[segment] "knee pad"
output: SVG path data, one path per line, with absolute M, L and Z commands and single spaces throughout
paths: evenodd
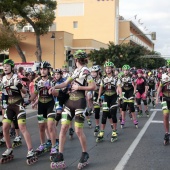
M 101 123 L 104 124 L 106 124 L 107 116 L 109 112 L 107 111 L 103 111 L 102 119 Z
M 147 105 L 147 101 L 145 100 L 143 100 L 144 105 Z
M 96 108 L 94 109 L 95 115 L 95 119 L 100 119 L 100 108 Z
M 109 110 L 109 106 L 108 108 L 107 102 L 103 102 L 102 105 L 103 112 L 104 111 L 108 112 Z
M 141 100 L 142 99 L 138 98 L 136 100 L 137 105 L 141 105 Z
M 43 114 L 39 115 L 37 115 L 38 123 L 43 123 L 47 122 L 47 119 L 43 117 Z
M 62 113 L 61 124 L 68 124 L 69 125 L 70 124 L 69 115 L 71 118 L 71 113 L 69 108 L 67 107 L 65 107 L 63 112 Z
M 61 117 L 61 113 L 57 113 L 55 119 L 56 121 L 60 121 Z

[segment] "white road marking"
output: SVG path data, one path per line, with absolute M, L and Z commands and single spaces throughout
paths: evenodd
M 148 127 L 151 123 L 153 119 L 156 114 L 157 111 L 154 111 L 148 120 L 145 124 L 143 128 L 141 130 L 138 135 L 128 149 L 118 164 L 114 169 L 115 170 L 122 170 L 126 167 L 125 166 L 130 158 L 135 149 L 143 136 L 146 131 Z
M 150 123 L 163 123 L 163 121 L 154 120 Z M 169 122 L 170 124 L 170 121 Z
M 150 109 L 150 111 L 162 111 L 162 109 Z

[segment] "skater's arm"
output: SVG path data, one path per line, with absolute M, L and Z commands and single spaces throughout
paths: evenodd
M 162 92 L 162 87 L 160 82 L 158 89 L 157 90 L 156 100 L 156 104 L 158 104 L 159 97 L 161 90 Z
M 103 90 L 103 86 L 100 85 L 98 96 L 97 102 L 98 101 L 99 103 L 101 95 Z

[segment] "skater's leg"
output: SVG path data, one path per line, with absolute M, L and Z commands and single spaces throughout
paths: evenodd
M 163 115 L 163 119 L 164 125 L 165 133 L 169 133 L 169 116 L 168 109 L 166 114 L 164 111 Z
M 32 147 L 32 143 L 30 134 L 27 129 L 26 126 L 26 124 L 22 123 L 24 124 L 19 124 L 19 128 L 22 134 L 23 135 L 29 151 L 30 150 L 34 147 Z
M 70 123 L 68 124 L 63 124 L 62 123 L 60 132 L 59 137 L 59 142 L 60 140 L 59 145 L 59 152 L 62 153 L 63 153 L 64 149 L 64 145 L 66 140 L 66 134 L 68 130 Z
M 45 142 L 45 130 L 47 127 L 47 123 L 40 123 L 38 124 L 39 128 L 40 140 L 41 144 L 44 144 Z
M 47 125 L 50 136 L 51 142 L 53 147 L 54 146 L 56 145 L 56 131 L 55 120 L 51 120 L 51 119 L 47 121 Z
M 7 148 L 11 148 L 12 147 L 11 144 L 9 130 L 10 130 L 10 126 L 11 126 L 9 122 L 3 121 L 3 133 L 5 140 Z

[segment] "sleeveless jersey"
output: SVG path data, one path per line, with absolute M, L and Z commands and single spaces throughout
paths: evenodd
M 48 90 L 55 85 L 55 81 L 50 77 L 46 80 L 43 80 L 41 77 L 39 78 L 35 81 L 34 92 L 34 93 L 39 95 L 39 101 L 42 103 L 46 103 L 52 100 L 54 100 L 53 95 L 48 93 Z
M 132 76 L 128 74 L 128 75 L 123 74 L 120 79 L 122 87 L 122 89 L 126 91 L 127 90 L 134 89 L 134 85 L 133 87 L 135 80 Z
M 90 76 L 90 72 L 88 68 L 84 66 L 84 68 L 83 66 L 80 70 L 76 69 L 75 70 L 71 76 L 69 77 L 68 78 L 69 81 L 71 81 L 71 87 L 74 84 L 76 84 L 80 86 L 85 86 L 89 83 L 94 81 L 91 75 Z M 69 99 L 72 100 L 78 100 L 85 97 L 85 91 L 83 90 L 79 90 L 77 91 L 73 91 L 75 92 L 70 91 L 69 96 L 70 94 Z
M 6 78 L 6 76 L 3 76 L 2 82 L 3 88 L 6 92 L 8 96 L 8 104 L 19 104 L 24 101 L 23 100 L 20 90 L 17 87 L 18 84 L 22 84 L 21 81 L 16 74 L 13 74 L 11 78 L 9 79 Z

